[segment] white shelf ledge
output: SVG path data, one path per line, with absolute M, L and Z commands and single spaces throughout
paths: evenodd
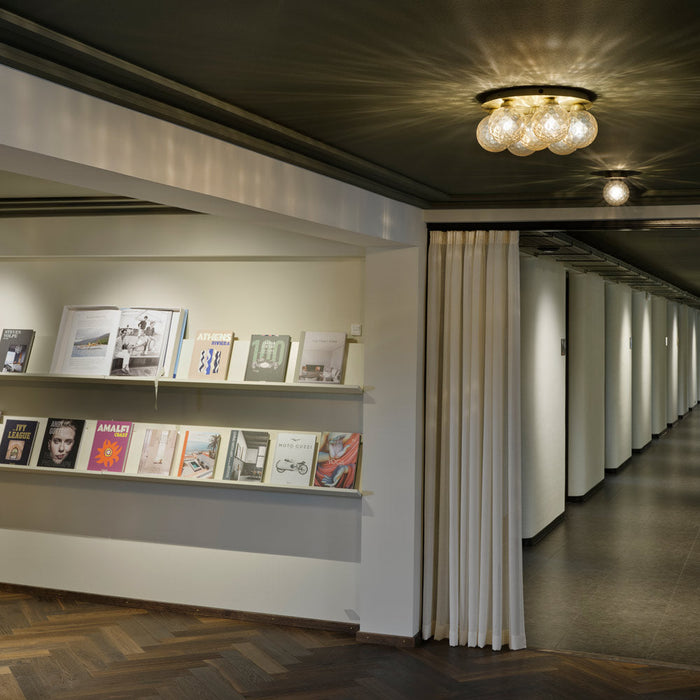
M 308 383 L 255 382 L 211 381 L 195 381 L 184 379 L 141 377 L 90 376 L 82 375 L 20 373 L 0 373 L 0 381 L 10 383 L 71 384 L 86 384 L 105 385 L 126 387 L 130 385 L 163 388 L 223 390 L 227 391 L 248 392 L 299 393 L 353 395 L 363 394 L 363 386 L 355 385 Z
M 308 495 L 353 498 L 362 498 L 362 493 L 356 489 L 338 489 L 310 486 L 306 487 L 271 484 L 228 481 L 213 479 L 192 479 L 162 475 L 146 475 L 120 472 L 98 471 L 89 471 L 81 469 L 66 469 L 49 467 L 0 465 L 0 472 L 36 474 L 48 473 L 64 477 L 95 478 L 106 480 L 114 480 L 151 483 L 163 483 L 174 484 L 178 486 L 190 486 L 210 488 L 220 488 L 253 491 L 303 494 Z

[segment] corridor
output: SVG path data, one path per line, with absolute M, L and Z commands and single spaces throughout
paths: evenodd
M 583 503 L 566 503 L 566 520 L 536 546 L 524 550 L 524 577 L 526 628 L 528 648 L 592 652 L 616 656 L 700 666 L 700 405 L 641 453 L 635 454 L 618 474 L 606 475 L 604 487 Z

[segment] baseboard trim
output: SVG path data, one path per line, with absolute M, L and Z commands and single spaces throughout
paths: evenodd
M 422 641 L 419 633 L 413 636 L 386 635 L 384 634 L 371 633 L 358 631 L 355 636 L 357 642 L 389 646 L 393 646 L 399 648 L 413 648 L 420 645 Z
M 669 431 L 668 425 L 666 428 L 659 433 L 653 433 L 652 436 L 653 439 L 658 439 L 666 435 Z
M 603 488 L 605 484 L 605 479 L 603 478 L 595 485 L 584 494 L 579 496 L 567 496 L 566 501 L 576 503 L 582 503 L 586 501 L 591 498 L 594 494 Z
M 565 511 L 532 537 L 522 539 L 522 543 L 524 547 L 529 547 L 534 546 L 537 544 L 555 529 L 559 524 L 565 520 L 566 515 Z
M 0 592 L 25 594 L 40 598 L 61 598 L 73 601 L 83 601 L 92 603 L 144 609 L 144 610 L 195 615 L 203 617 L 218 617 L 255 623 L 304 628 L 353 634 L 359 630 L 359 624 L 261 613 L 152 601 L 37 587 L 16 584 L 0 583 Z
M 637 454 L 641 453 L 645 451 L 649 448 L 652 443 L 652 439 L 640 448 L 632 448 L 632 450 L 633 454 Z
M 611 475 L 618 474 L 626 468 L 630 463 L 633 457 L 629 457 L 621 464 L 616 468 L 605 468 L 605 473 Z

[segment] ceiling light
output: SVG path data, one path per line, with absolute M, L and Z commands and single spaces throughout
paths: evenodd
M 477 141 L 486 151 L 497 152 L 507 149 L 515 155 L 526 156 L 545 148 L 559 155 L 566 155 L 591 144 L 596 137 L 598 129 L 596 120 L 588 110 L 596 97 L 595 93 L 581 88 L 554 86 L 522 86 L 485 91 L 476 98 L 489 113 L 477 126 Z
M 606 203 L 612 206 L 620 206 L 627 202 L 630 193 L 629 188 L 626 182 L 623 178 L 611 178 L 606 183 L 603 189 L 603 196 Z
M 630 185 L 627 178 L 638 176 L 640 171 L 632 170 L 603 170 L 592 173 L 605 178 L 605 184 L 603 188 L 603 197 L 606 203 L 611 206 L 620 206 L 626 203 L 630 196 Z M 634 190 L 639 191 L 638 185 Z

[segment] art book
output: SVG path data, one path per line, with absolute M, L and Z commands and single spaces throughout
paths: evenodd
M 290 349 L 291 339 L 290 335 L 252 335 L 251 339 L 244 380 L 249 381 L 260 381 L 281 382 L 285 381 Z
M 221 435 L 213 432 L 198 430 L 187 430 L 184 437 L 182 454 L 177 475 L 185 478 L 208 479 L 213 477 L 221 440 Z
M 0 361 L 2 361 L 2 367 L 0 371 L 5 373 L 26 372 L 29 356 L 33 343 L 35 335 L 35 330 L 17 329 L 4 329 L 0 338 Z
M 123 308 L 120 313 L 110 372 L 111 375 L 124 376 L 146 376 L 151 377 L 160 376 L 165 359 L 174 313 L 172 309 L 138 308 Z
M 238 430 L 231 430 L 224 471 L 222 479 L 226 480 L 254 482 L 261 482 L 263 478 L 266 456 L 268 449 L 270 434 L 264 431 Z
M 94 471 L 101 471 L 122 472 L 125 465 L 134 423 L 121 421 L 98 420 L 96 427 L 87 469 Z
M 361 433 L 330 432 L 322 432 L 315 469 L 313 486 L 352 489 L 355 485 L 360 447 Z
M 233 339 L 233 333 L 229 331 L 200 331 L 196 334 L 189 372 L 189 379 L 212 380 L 226 381 L 231 352 Z
M 143 474 L 169 475 L 172 467 L 178 433 L 176 429 L 151 428 L 146 430 L 143 443 L 138 469 L 138 473 Z
M 306 331 L 302 335 L 297 363 L 297 381 L 302 382 L 333 383 L 341 383 L 345 358 L 346 340 L 345 332 L 326 332 Z
M 51 374 L 96 375 L 100 376 L 109 375 L 116 341 L 120 312 L 117 307 L 97 306 L 88 307 L 66 306 L 63 311 L 51 366 Z
M 62 418 L 49 418 L 46 427 L 37 464 L 38 466 L 74 469 L 85 424 L 85 420 Z
M 6 419 L 2 438 L 0 442 L 0 463 L 15 465 L 28 465 L 39 424 L 37 420 L 13 419 Z
M 307 433 L 278 433 L 273 460 L 269 472 L 268 483 L 302 486 L 309 486 L 314 459 L 316 443 L 316 435 Z

